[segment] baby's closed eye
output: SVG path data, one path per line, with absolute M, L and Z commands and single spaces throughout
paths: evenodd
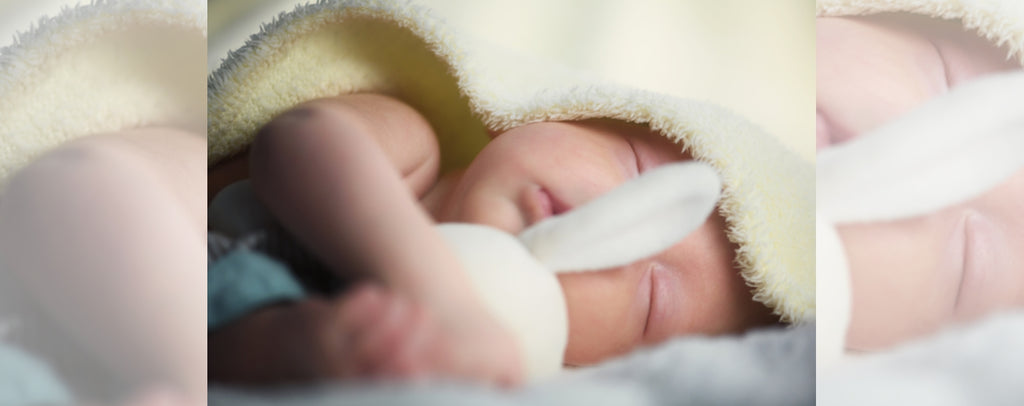
M 632 149 L 633 156 L 636 164 L 637 173 L 643 173 L 667 163 L 691 159 L 693 158 L 687 153 L 682 151 L 683 149 L 682 145 L 673 142 L 660 135 L 652 134 L 644 134 L 651 136 L 635 137 L 627 137 L 628 144 Z

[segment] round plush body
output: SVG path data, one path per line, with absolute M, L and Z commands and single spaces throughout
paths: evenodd
M 496 318 L 515 336 L 523 357 L 525 375 L 531 379 L 549 376 L 561 370 L 564 353 L 568 339 L 568 314 L 564 295 L 554 273 L 535 258 L 515 236 L 492 227 L 474 224 L 449 223 L 438 225 L 438 230 L 457 254 L 487 309 Z

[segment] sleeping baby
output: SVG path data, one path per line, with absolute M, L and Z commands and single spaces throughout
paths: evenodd
M 813 221 L 813 167 L 749 121 L 715 105 L 616 85 L 551 63 L 472 42 L 415 4 L 351 1 L 300 5 L 254 36 L 211 75 L 209 87 L 209 196 L 216 196 L 210 207 L 210 380 L 221 383 L 262 384 L 372 379 L 457 379 L 508 386 L 531 379 L 526 339 L 487 306 L 495 294 L 475 289 L 476 266 L 464 265 L 461 247 L 442 235 L 447 223 L 466 223 L 489 227 L 509 236 L 579 214 L 606 198 L 688 160 L 697 161 L 720 179 L 720 199 L 709 217 L 664 250 L 624 266 L 558 274 L 551 287 L 563 297 L 567 323 L 567 342 L 556 366 L 584 367 L 680 336 L 737 334 L 759 326 L 807 322 L 814 318 Z M 257 227 L 226 229 L 217 217 L 241 211 L 217 209 L 235 193 L 259 203 Z M 517 288 L 502 293 L 533 304 L 540 292 Z M 623 233 L 638 231 L 625 223 Z
M 837 228 L 849 265 L 852 294 L 852 310 L 846 340 L 847 351 L 879 350 L 932 332 L 952 322 L 970 320 L 1000 309 L 1024 306 L 1024 213 L 1019 209 L 1024 201 L 1024 170 L 1018 169 L 1012 176 L 978 196 L 927 214 L 893 221 L 841 224 Z M 1019 64 L 1006 56 L 1008 52 L 963 29 L 959 23 L 903 14 L 881 14 L 861 17 L 819 18 L 817 24 L 817 55 L 818 145 L 819 151 L 844 144 L 914 110 L 924 102 L 985 74 L 1021 69 Z
M 468 167 L 439 176 L 439 149 L 432 127 L 416 110 L 396 98 L 377 94 L 353 94 L 304 103 L 273 119 L 255 138 L 248 157 L 231 163 L 236 167 L 248 164 L 253 187 L 264 204 L 285 229 L 346 286 L 332 296 L 312 296 L 258 310 L 210 334 L 210 378 L 227 382 L 262 383 L 347 378 L 447 376 L 512 385 L 522 379 L 515 343 L 482 307 L 453 253 L 432 225 L 438 222 L 481 223 L 515 234 L 546 218 L 563 214 L 664 163 L 693 159 L 680 146 L 644 126 L 611 120 L 536 123 L 517 127 L 493 137 Z M 567 303 L 570 332 L 563 362 L 571 366 L 589 365 L 674 336 L 690 334 L 728 334 L 780 322 L 769 307 L 754 300 L 751 289 L 736 267 L 736 245 L 727 239 L 725 218 L 715 213 L 691 235 L 656 256 L 619 268 L 558 276 Z M 216 179 L 231 169 L 211 173 Z

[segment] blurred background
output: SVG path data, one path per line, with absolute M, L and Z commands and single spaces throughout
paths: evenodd
M 53 16 L 59 13 L 61 4 L 67 4 L 66 0 L 0 0 L 0 48 L 5 47 L 11 43 L 16 32 L 23 32 L 27 30 L 30 22 L 34 22 L 43 15 Z
M 460 32 L 521 53 L 532 54 L 599 75 L 622 84 L 683 97 L 715 102 L 744 116 L 776 136 L 805 160 L 813 161 L 815 149 L 815 61 L 814 0 L 781 0 L 768 2 L 755 0 L 683 1 L 655 0 L 514 0 L 417 0 Z M 291 0 L 209 0 L 209 25 L 208 68 L 212 73 L 231 49 L 237 49 L 263 23 L 305 1 Z

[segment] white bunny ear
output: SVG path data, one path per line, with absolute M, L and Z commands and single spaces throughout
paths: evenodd
M 522 232 L 519 238 L 540 262 L 556 272 L 595 270 L 625 265 L 661 252 L 681 240 L 705 221 L 718 201 L 721 183 L 717 174 L 709 165 L 694 162 L 664 165 L 649 171 L 585 205 L 581 206 L 562 215 L 548 218 Z
M 935 99 L 896 121 L 846 144 L 819 153 L 817 160 L 817 205 L 835 223 L 892 220 L 928 213 L 969 199 L 996 186 L 1024 166 L 1024 72 L 991 76 L 966 83 Z

